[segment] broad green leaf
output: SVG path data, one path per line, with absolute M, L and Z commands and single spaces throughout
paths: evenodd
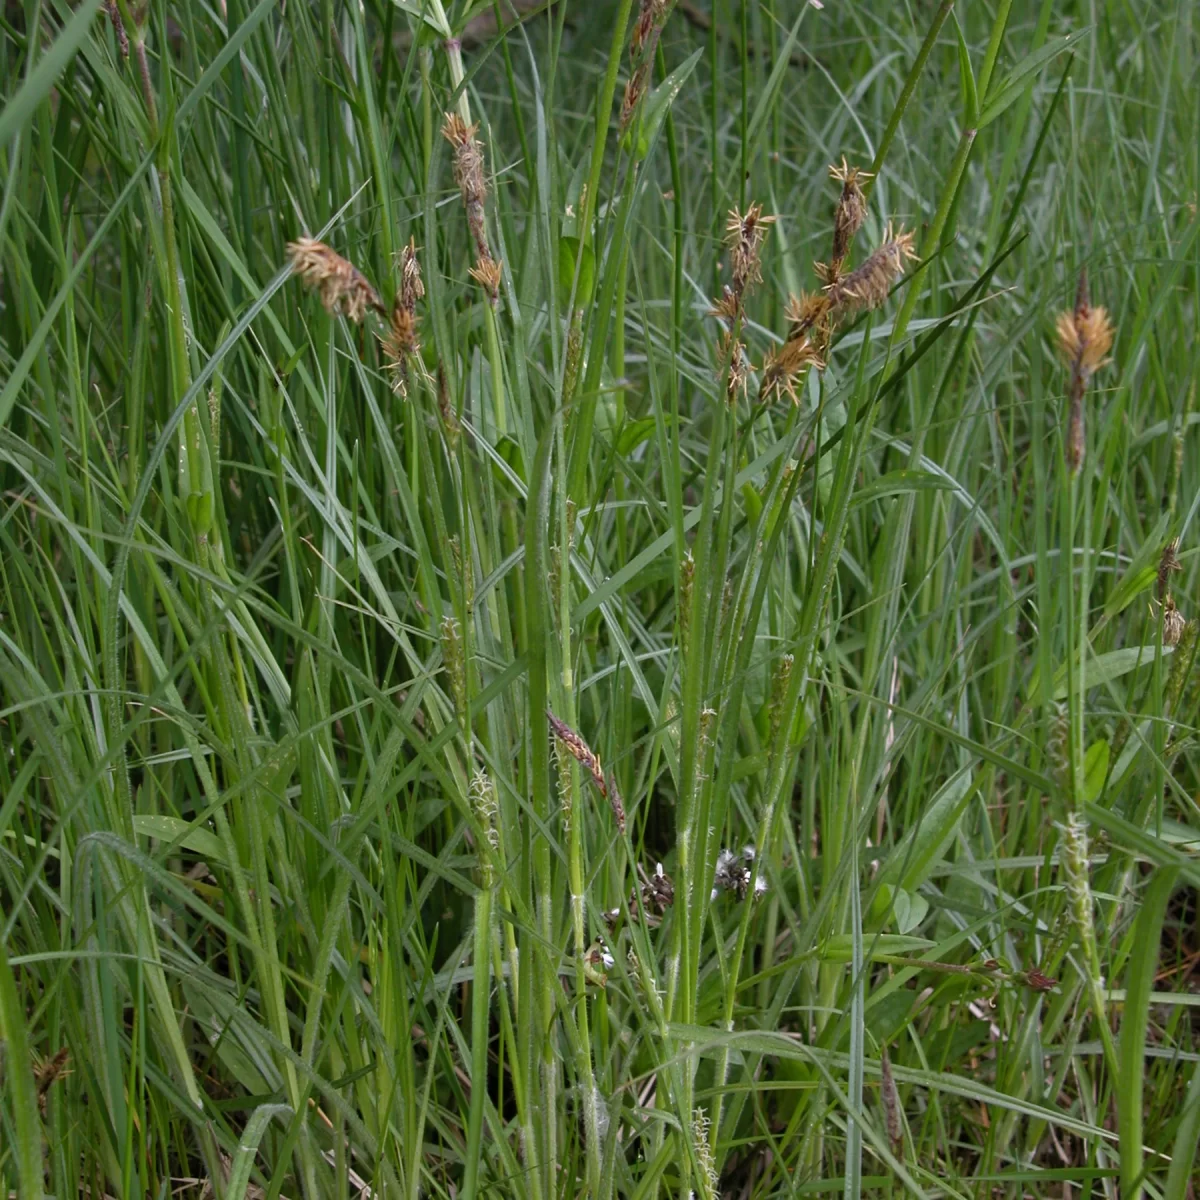
M 393 4 L 403 11 L 422 20 L 434 29 L 444 38 L 450 38 L 452 34 L 441 0 L 392 0 Z
M 967 128 L 975 128 L 979 109 L 976 83 L 967 45 L 958 18 L 957 11 L 952 10 L 951 15 L 954 21 L 957 43 L 960 83 L 960 90 L 963 96 L 964 108 L 964 120 Z
M 170 843 L 177 843 L 215 863 L 225 864 L 225 854 L 220 840 L 209 830 L 195 826 L 190 821 L 165 815 L 135 814 L 133 818 L 134 833 Z
M 639 161 L 645 157 L 666 116 L 669 109 L 704 52 L 702 48 L 697 50 L 663 81 L 646 101 L 639 119 L 626 134 L 627 140 L 632 133 L 637 138 L 632 157 Z
M 1004 80 L 995 87 L 985 101 L 977 126 L 981 130 L 997 118 L 1018 99 L 1025 87 L 1043 67 L 1064 51 L 1074 48 L 1090 30 L 1089 26 L 1075 32 L 1049 41 L 1042 48 L 1023 59 Z
M 881 872 L 880 881 L 899 885 L 910 892 L 915 892 L 930 876 L 950 845 L 961 817 L 973 793 L 974 779 L 974 762 L 960 769 L 944 783 L 930 800 L 918 823 L 909 830 L 890 854 Z
M 935 943 L 926 939 L 896 934 L 883 934 L 864 939 L 864 952 L 867 959 L 874 960 L 883 957 L 906 956 L 928 951 Z M 817 957 L 826 962 L 849 963 L 852 959 L 854 934 L 838 934 L 830 937 L 818 948 Z
M 1123 611 L 1144 591 L 1154 582 L 1157 572 L 1157 563 L 1167 539 L 1167 533 L 1171 518 L 1170 513 L 1163 513 L 1111 592 L 1104 608 L 1104 618 L 1108 621 Z
M 1123 648 L 1096 656 L 1088 660 L 1084 673 L 1084 688 L 1089 689 L 1113 681 L 1136 669 L 1153 663 L 1160 648 L 1153 645 L 1143 645 Z M 1052 695 L 1055 700 L 1061 700 L 1068 695 L 1068 683 L 1065 663 L 1054 672 Z M 1036 674 L 1030 688 L 1028 700 L 1031 705 L 1040 703 L 1041 687 Z M 1173 653 L 1174 647 L 1162 645 L 1161 650 L 1164 657 Z
M 37 107 L 48 95 L 88 34 L 91 23 L 99 7 L 99 0 L 86 0 L 69 20 L 56 40 L 39 59 L 21 86 L 0 114 L 0 145 L 5 144 L 9 138 L 28 123 Z
M 1108 741 L 1101 739 L 1091 744 L 1085 753 L 1084 764 L 1084 793 L 1086 801 L 1094 801 L 1098 799 L 1103 789 L 1107 774 L 1110 757 L 1110 746 Z

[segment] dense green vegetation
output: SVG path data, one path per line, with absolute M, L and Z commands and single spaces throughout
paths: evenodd
M 1200 1113 L 1200 769 L 1196 607 L 1200 53 L 1192 4 L 710 0 L 509 5 L 508 0 L 27 0 L 4 5 L 0 80 L 0 1195 L 515 1197 L 1195 1196 Z

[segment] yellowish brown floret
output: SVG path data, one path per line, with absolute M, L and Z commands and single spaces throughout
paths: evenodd
M 301 237 L 287 246 L 293 269 L 305 285 L 316 290 L 323 305 L 330 314 L 341 313 L 354 322 L 361 322 L 369 309 L 382 314 L 386 312 L 376 289 L 356 267 L 324 243 L 309 237 Z

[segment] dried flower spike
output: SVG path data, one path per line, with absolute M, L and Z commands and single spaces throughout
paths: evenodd
M 482 286 L 493 304 L 498 301 L 502 272 L 501 265 L 488 255 L 481 255 L 474 267 L 469 270 L 469 275 Z
M 847 164 L 844 156 L 840 165 L 831 165 L 829 169 L 831 178 L 843 185 L 836 212 L 830 270 L 835 276 L 840 274 L 841 267 L 848 253 L 852 240 L 862 225 L 866 214 L 866 200 L 860 185 L 860 180 L 871 179 L 871 175 Z
M 587 770 L 595 787 L 610 804 L 620 831 L 624 832 L 626 819 L 623 803 L 613 780 L 605 776 L 599 756 L 591 749 L 580 735 L 547 710 L 546 715 L 554 735 L 569 754 Z
M 456 113 L 447 111 L 441 132 L 454 149 L 454 176 L 459 188 L 479 263 L 476 270 L 485 263 L 492 263 L 492 257 L 487 239 L 484 204 L 487 193 L 483 154 L 475 134 L 478 128 L 476 124 L 469 125 Z
M 1112 344 L 1114 331 L 1104 306 L 1090 306 L 1086 269 L 1080 272 L 1074 309 L 1059 315 L 1056 325 L 1059 352 L 1071 372 L 1068 395 L 1070 400 L 1067 445 L 1068 462 L 1073 475 L 1081 469 L 1085 450 L 1083 396 L 1093 374 L 1108 361 L 1106 356 Z
M 760 252 L 769 226 L 775 222 L 776 216 L 764 216 L 760 204 L 754 203 L 742 214 L 735 208 L 729 212 L 726 228 L 726 242 L 731 251 L 732 291 L 738 302 L 739 306 L 748 288 L 761 281 Z
M 805 334 L 787 342 L 781 348 L 769 351 L 764 361 L 760 386 L 759 399 L 764 400 L 777 395 L 787 395 L 794 405 L 800 403 L 797 385 L 811 366 L 822 370 L 825 364 L 815 345 L 809 341 Z
M 1163 624 L 1162 639 L 1165 646 L 1178 646 L 1186 626 L 1186 620 L 1177 607 L 1174 598 L 1168 593 L 1163 603 Z
M 340 312 L 353 322 L 361 322 L 369 308 L 382 315 L 386 313 L 378 292 L 355 266 L 322 242 L 308 237 L 302 237 L 287 245 L 293 268 L 306 286 L 316 289 L 324 308 L 332 314 Z
M 917 258 L 913 245 L 913 234 L 902 231 L 894 232 L 889 224 L 883 244 L 868 257 L 858 268 L 835 281 L 828 282 L 826 290 L 832 307 L 854 307 L 866 310 L 878 307 L 886 300 L 893 283 L 903 272 L 905 260 Z
M 388 331 L 380 339 L 385 358 L 385 367 L 393 376 L 393 390 L 403 396 L 407 394 L 408 368 L 410 361 L 416 361 L 420 366 L 420 347 L 416 311 L 417 301 L 423 297 L 425 291 L 416 252 L 415 241 L 411 240 L 401 253 L 400 262 L 401 283 L 393 304 Z
M 1157 571 L 1156 586 L 1157 597 L 1160 602 L 1164 601 L 1170 589 L 1170 578 L 1173 573 L 1182 571 L 1182 564 L 1178 557 L 1178 539 L 1174 539 L 1165 545 L 1161 554 Z

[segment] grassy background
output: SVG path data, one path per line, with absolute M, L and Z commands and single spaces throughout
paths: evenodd
M 668 16 L 636 139 L 616 132 L 637 4 L 565 2 L 497 35 L 478 22 L 506 4 L 321 0 L 117 3 L 129 50 L 97 1 L 27 0 L 3 8 L 0 147 L 0 1194 L 515 1196 L 1194 1196 L 1200 1089 L 1196 627 L 1164 646 L 1155 568 L 1173 537 L 1183 566 L 1168 582 L 1189 622 L 1196 594 L 1199 47 L 1190 3 L 860 4 L 714 0 Z M 827 166 L 842 159 L 876 172 L 855 263 L 896 223 L 915 231 L 920 257 L 883 307 L 846 323 L 797 398 L 726 405 L 711 298 L 729 278 L 725 214 L 756 201 L 774 215 L 743 333 L 755 365 L 785 332 L 787 293 L 817 288 L 838 192 Z M 287 271 L 287 242 L 320 235 L 393 299 L 398 250 L 415 238 L 427 291 L 418 309 L 424 366 L 395 394 L 369 320 L 332 319 Z M 1084 469 L 1066 464 L 1067 381 L 1052 336 L 1082 268 L 1117 329 L 1111 360 L 1088 392 Z M 488 180 L 487 235 L 504 274 L 495 306 L 467 273 L 475 255 L 440 123 L 449 108 L 478 124 Z M 626 827 L 548 729 L 547 709 L 587 740 L 624 799 Z M 713 886 L 719 851 L 754 846 L 749 898 Z M 661 918 L 638 894 L 660 862 L 675 891 Z

